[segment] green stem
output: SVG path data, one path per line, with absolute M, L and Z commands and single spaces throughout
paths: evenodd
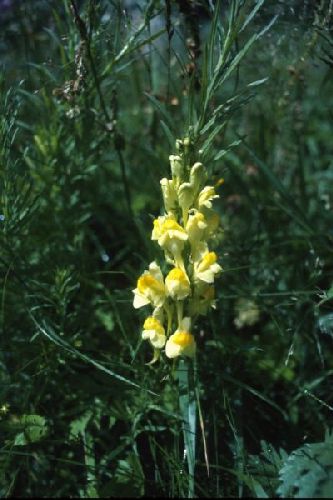
M 187 359 L 180 359 L 178 367 L 179 397 L 179 405 L 182 418 L 182 424 L 184 439 L 184 456 L 186 455 L 188 470 L 188 498 L 194 498 L 195 476 L 195 453 L 196 431 L 196 426 L 197 404 L 195 390 L 196 383 L 195 376 L 195 371 L 193 366 L 193 362 Z
M 171 333 L 173 316 L 173 310 L 172 310 L 170 305 L 169 304 L 165 304 L 165 307 L 164 305 L 167 315 L 167 337 L 169 337 Z
M 183 318 L 183 301 L 178 301 L 176 302 L 177 314 L 178 327 L 180 330 L 181 326 L 181 322 Z

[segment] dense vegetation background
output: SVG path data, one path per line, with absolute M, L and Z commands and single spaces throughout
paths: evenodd
M 202 69 L 212 24 L 213 1 L 111 1 L 1 0 L 0 5 L 1 42 L 0 261 L 0 496 L 186 496 L 187 487 L 177 389 L 172 363 L 165 361 L 147 367 L 152 350 L 140 340 L 142 314 L 132 308 L 132 293 L 137 277 L 155 257 L 150 238 L 152 220 L 161 210 L 160 178 L 168 174 L 168 155 L 175 152 L 174 139 L 186 136 L 203 84 Z M 222 126 L 216 124 L 210 139 L 206 165 L 221 197 L 216 204 L 224 228 L 217 234 L 216 247 L 224 272 L 217 285 L 217 307 L 197 330 L 200 398 L 210 470 L 207 476 L 202 431 L 198 428 L 196 478 L 196 494 L 201 497 L 240 496 L 333 496 L 332 389 L 333 360 L 332 143 L 333 66 L 332 1 L 266 1 L 232 43 L 232 55 L 240 54 L 249 40 L 272 22 L 271 27 L 256 40 L 209 104 L 212 110 L 233 96 L 242 95 L 223 109 Z M 231 5 L 221 1 L 220 24 L 226 27 Z M 237 2 L 247 14 L 261 1 Z M 223 31 L 217 41 L 223 44 Z

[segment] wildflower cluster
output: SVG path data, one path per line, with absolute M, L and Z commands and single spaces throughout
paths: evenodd
M 164 252 L 166 264 L 171 267 L 165 278 L 155 260 L 139 278 L 134 293 L 134 307 L 138 308 L 150 304 L 153 308 L 152 315 L 146 318 L 143 327 L 142 338 L 150 341 L 155 353 L 154 360 L 158 359 L 161 349 L 165 348 L 165 354 L 169 359 L 182 355 L 193 357 L 196 349 L 196 342 L 191 330 L 197 316 L 206 314 L 210 307 L 215 307 L 214 292 L 214 277 L 221 271 L 221 267 L 217 262 L 217 254 L 209 250 L 208 242 L 214 235 L 219 225 L 219 217 L 212 207 L 213 200 L 218 197 L 213 186 L 205 186 L 206 173 L 203 165 L 198 162 L 191 165 L 190 140 L 186 138 L 182 141 L 177 140 L 176 145 L 179 154 L 169 156 L 172 179 L 163 178 L 160 182 L 164 201 L 165 213 L 154 220 L 151 239 L 157 242 Z

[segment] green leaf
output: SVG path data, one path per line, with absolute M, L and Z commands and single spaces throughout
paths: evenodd
M 224 156 L 233 148 L 239 145 L 242 141 L 240 140 L 235 140 L 237 141 L 233 141 L 227 148 L 220 151 L 214 156 L 213 160 L 216 161 L 220 160 L 223 156 Z
M 319 318 L 318 323 L 319 328 L 322 333 L 327 334 L 333 337 L 333 313 L 329 313 L 324 315 Z
M 333 490 L 333 433 L 327 435 L 323 443 L 306 444 L 300 448 L 292 452 L 286 460 L 279 474 L 281 484 L 276 491 L 281 497 L 306 498 L 332 498 Z
M 269 498 L 269 496 L 265 491 L 258 481 L 252 480 L 252 486 L 257 498 Z
M 82 416 L 77 419 L 76 419 L 70 423 L 70 431 L 69 438 L 72 439 L 76 439 L 83 436 L 85 432 L 87 426 L 89 422 L 93 415 L 93 412 L 90 410 L 86 411 Z
M 92 365 L 99 370 L 127 384 L 132 386 L 146 391 L 152 394 L 157 395 L 149 390 L 124 377 L 109 369 L 99 362 L 80 352 L 80 351 L 73 347 L 54 332 L 50 325 L 43 327 L 37 320 L 33 314 L 29 310 L 30 316 L 39 332 L 45 336 L 56 345 L 60 347 L 69 353 L 82 360 Z
M 118 464 L 114 474 L 114 479 L 109 483 L 108 488 L 103 490 L 103 496 L 129 497 L 142 497 L 144 494 L 144 475 L 140 460 L 137 454 L 131 451 L 124 460 L 118 460 Z
M 152 95 L 146 92 L 143 92 L 153 105 L 160 113 L 164 118 L 169 128 L 171 133 L 172 125 L 172 118 L 170 114 L 166 111 L 158 100 Z
M 247 85 L 247 87 L 253 87 L 261 85 L 267 81 L 268 79 L 268 77 L 265 77 L 265 78 L 258 80 L 254 81 Z
M 169 143 L 171 148 L 173 149 L 174 148 L 176 139 L 174 135 L 168 125 L 162 120 L 160 120 L 160 123 L 163 130 L 164 131 Z
M 260 38 L 272 27 L 276 20 L 278 16 L 274 16 L 272 20 L 258 33 L 252 36 L 241 50 L 237 54 L 232 61 L 225 73 L 222 74 L 221 78 L 218 79 L 215 88 L 215 90 L 222 85 L 225 80 L 229 77 L 247 53 L 255 41 L 256 41 Z
M 283 449 L 275 450 L 273 446 L 265 441 L 261 441 L 261 453 L 258 455 L 250 455 L 248 460 L 247 469 L 247 474 L 242 478 L 250 489 L 259 498 L 267 498 L 273 496 L 278 485 L 278 473 L 283 464 L 285 459 L 288 455 Z
M 251 21 L 254 17 L 265 1 L 266 0 L 258 0 L 256 5 L 249 15 L 248 15 L 239 31 L 239 33 L 241 33 Z
M 31 443 L 37 442 L 43 438 L 47 433 L 47 429 L 46 420 L 44 417 L 37 415 L 24 415 L 20 417 L 19 426 L 23 428 L 23 431 L 19 433 L 15 436 L 14 443 L 15 446 L 23 446 L 27 445 Z
M 327 292 L 327 297 L 328 299 L 332 299 L 333 297 L 333 283 Z

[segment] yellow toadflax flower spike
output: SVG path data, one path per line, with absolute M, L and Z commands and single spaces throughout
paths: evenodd
M 220 273 L 222 269 L 218 263 L 216 253 L 210 250 L 208 241 L 214 237 L 219 226 L 219 216 L 213 209 L 213 201 L 219 197 L 212 186 L 204 186 L 207 175 L 204 165 L 199 162 L 192 163 L 193 147 L 189 138 L 176 141 L 177 155 L 170 155 L 171 179 L 165 177 L 160 181 L 164 204 L 164 214 L 154 219 L 151 239 L 157 242 L 164 252 L 165 279 L 157 262 L 152 262 L 149 267 L 139 278 L 134 293 L 134 308 L 140 308 L 149 304 L 153 309 L 152 315 L 146 318 L 142 332 L 142 338 L 149 341 L 154 349 L 153 363 L 159 358 L 161 350 L 165 349 L 165 353 L 168 358 L 176 358 L 180 356 L 193 357 L 196 351 L 195 337 L 192 332 L 194 319 L 199 315 L 207 313 L 210 308 L 215 307 L 214 283 L 216 275 Z

